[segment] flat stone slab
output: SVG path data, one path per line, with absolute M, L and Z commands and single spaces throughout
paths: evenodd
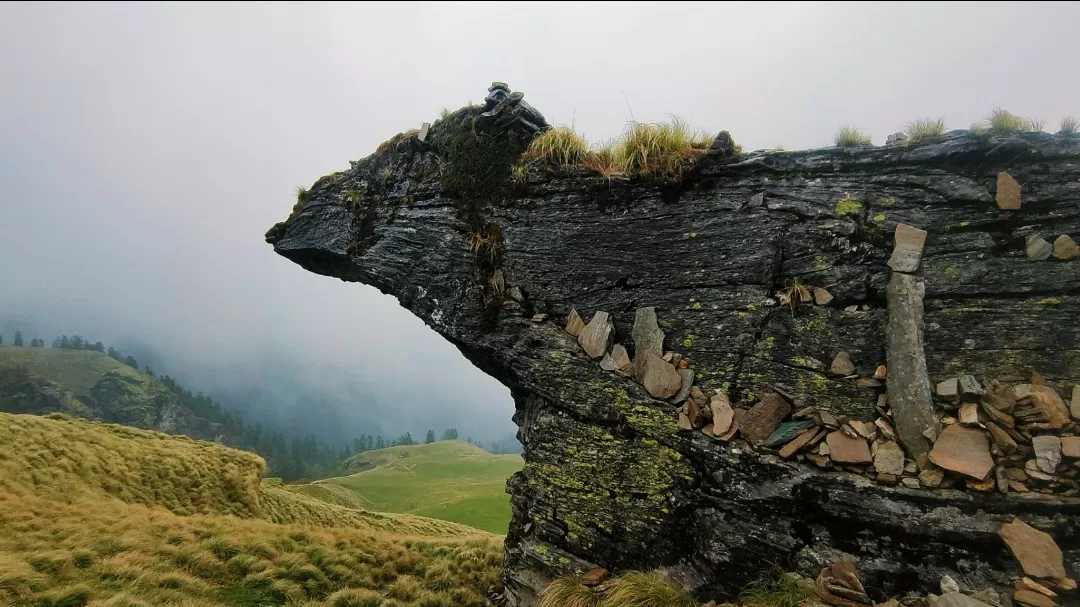
M 1045 385 L 1031 384 L 1020 384 L 1013 387 L 1013 392 L 1018 399 L 1031 397 L 1033 404 L 1045 415 L 1052 429 L 1059 429 L 1070 423 L 1071 414 L 1069 408 L 1053 388 Z
M 824 288 L 820 287 L 814 287 L 813 292 L 814 300 L 817 305 L 828 305 L 834 298 L 830 292 Z
M 1061 437 L 1061 450 L 1063 456 L 1071 458 L 1080 458 L 1080 437 Z
M 985 479 L 994 466 L 987 437 L 981 430 L 963 427 L 958 425 L 950 425 L 942 432 L 929 454 L 930 461 L 942 468 L 980 480 Z
M 898 223 L 894 233 L 894 248 L 888 264 L 894 271 L 908 273 L 917 272 L 920 265 L 927 236 L 927 231 L 904 224 Z
M 611 346 L 614 338 L 615 330 L 608 313 L 604 311 L 597 311 L 588 324 L 578 337 L 579 343 L 589 357 L 595 359 L 602 357 Z
M 713 422 L 713 433 L 717 436 L 722 436 L 728 432 L 732 427 L 735 416 L 735 412 L 730 404 L 729 398 L 723 394 L 716 394 L 710 400 L 709 406 L 711 410 Z
M 585 328 L 585 324 L 576 309 L 572 309 L 568 317 L 566 326 L 565 327 L 565 331 L 574 337 L 578 337 Z
M 778 453 L 781 458 L 788 459 L 794 455 L 811 441 L 818 433 L 818 428 L 811 428 L 804 431 L 795 438 L 782 447 Z
M 1068 235 L 1062 234 L 1054 241 L 1052 255 L 1056 259 L 1063 260 L 1070 260 L 1080 256 L 1080 246 Z
M 695 374 L 693 370 L 686 368 L 679 368 L 675 370 L 681 378 L 681 386 L 678 392 L 671 401 L 675 404 L 679 404 L 686 400 L 692 388 Z
M 805 431 L 813 427 L 814 423 L 808 420 L 802 420 L 782 423 L 773 431 L 765 441 L 765 445 L 769 447 L 773 447 L 790 442 Z
M 1001 527 L 999 534 L 1011 551 L 1027 575 L 1038 578 L 1063 578 L 1067 577 L 1064 567 L 1062 552 L 1050 535 L 1031 526 L 1017 518 Z
M 791 405 L 784 399 L 773 392 L 764 397 L 761 401 L 748 410 L 742 423 L 740 430 L 745 438 L 752 443 L 759 443 L 766 441 L 781 421 L 791 413 Z
M 874 465 L 876 472 L 900 476 L 904 473 L 905 459 L 905 455 L 902 448 L 894 442 L 885 442 L 879 446 L 873 458 Z
M 995 202 L 1000 210 L 1019 210 L 1021 207 L 1021 190 L 1020 186 L 1012 176 L 1006 172 L 998 172 Z
M 645 359 L 640 379 L 647 392 L 655 398 L 666 400 L 671 398 L 679 392 L 683 383 L 683 379 L 673 365 L 650 353 L 645 355 Z
M 1040 236 L 1034 235 L 1029 235 L 1026 241 L 1026 246 L 1025 250 L 1028 260 L 1033 261 L 1044 261 L 1049 258 L 1053 251 L 1053 246 Z
M 663 356 L 663 344 L 665 335 L 658 325 L 655 307 L 637 308 L 632 334 L 634 343 L 635 353 L 633 364 L 635 375 L 640 378 L 647 355 Z
M 611 348 L 610 356 L 615 366 L 615 372 L 625 376 L 632 376 L 633 370 L 630 358 L 624 346 L 620 344 L 616 344 Z
M 1042 472 L 1052 475 L 1056 473 L 1057 466 L 1061 463 L 1062 457 L 1062 445 L 1059 437 L 1046 435 L 1047 436 L 1037 436 L 1032 438 L 1032 444 L 1035 451 L 1037 465 Z
M 833 431 L 826 436 L 826 443 L 829 447 L 830 457 L 834 462 L 852 464 L 870 464 L 873 460 L 866 439 L 849 437 L 841 431 Z

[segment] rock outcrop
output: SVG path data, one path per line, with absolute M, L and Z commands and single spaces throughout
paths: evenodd
M 921 257 L 906 256 L 903 269 L 917 268 L 922 287 L 923 363 L 900 371 L 929 376 L 917 396 L 924 403 L 930 385 L 963 375 L 1010 384 L 1026 383 L 1035 369 L 1061 395 L 1080 381 L 1080 260 L 1029 259 L 1029 241 L 1080 235 L 1080 138 L 1037 133 L 980 135 L 957 131 L 929 143 L 893 147 L 737 154 L 729 136 L 699 156 L 678 182 L 608 179 L 576 167 L 552 167 L 536 161 L 513 168 L 539 121 L 517 92 L 495 102 L 511 120 L 490 123 L 488 106 L 465 108 L 433 124 L 425 141 L 403 132 L 351 168 L 316 181 L 295 214 L 266 233 L 276 252 L 315 273 L 367 284 L 393 296 L 513 393 L 526 465 L 508 484 L 514 512 L 506 543 L 505 596 L 512 605 L 531 606 L 546 583 L 561 574 L 666 567 L 702 601 L 730 597 L 776 562 L 812 577 L 841 559 L 857 563 L 871 600 L 909 591 L 935 591 L 946 574 L 975 586 L 1007 588 L 1020 571 L 997 531 L 1015 517 L 1051 535 L 1063 551 L 1067 575 L 1080 574 L 1080 500 L 1060 495 L 994 492 L 995 476 L 973 485 L 909 452 L 904 483 L 894 487 L 871 480 L 873 453 L 855 427 L 897 441 L 892 425 L 879 415 L 886 341 L 893 235 L 899 223 L 926 232 Z M 766 447 L 714 437 L 707 397 L 726 395 L 734 406 L 733 429 L 751 406 L 773 397 L 776 389 L 791 396 L 793 415 L 811 405 L 824 426 L 839 428 L 837 420 L 867 422 L 799 438 L 815 452 L 785 460 Z M 591 357 L 620 345 L 629 350 L 636 373 L 657 356 L 657 333 L 668 364 L 693 369 L 693 387 L 682 407 L 665 400 L 677 386 L 665 367 L 663 390 L 648 391 L 629 373 L 609 372 Z M 615 334 L 592 342 L 588 356 L 565 327 L 573 309 L 584 319 L 605 312 Z M 776 293 L 804 284 L 830 295 L 791 299 L 781 306 Z M 839 352 L 846 352 L 855 372 L 844 378 L 825 369 Z M 897 454 L 884 453 L 882 478 L 896 484 Z M 929 450 L 938 428 L 907 439 Z M 633 351 L 638 335 L 648 335 L 645 358 Z M 828 466 L 832 447 L 852 465 Z

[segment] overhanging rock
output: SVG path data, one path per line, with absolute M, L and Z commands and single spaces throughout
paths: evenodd
M 891 238 L 898 222 L 918 226 L 929 233 L 922 259 L 926 369 L 932 384 L 961 375 L 1025 384 L 1034 368 L 1063 394 L 1080 380 L 1080 261 L 1029 261 L 1024 253 L 1027 236 L 1080 235 L 1080 138 L 1037 133 L 980 136 L 955 131 L 932 143 L 885 148 L 732 154 L 729 146 L 702 155 L 678 183 L 606 179 L 579 169 L 530 165 L 512 171 L 537 122 L 535 109 L 518 105 L 520 94 L 499 101 L 499 121 L 479 117 L 485 107 L 465 109 L 433 124 L 424 142 L 405 132 L 347 170 L 316 181 L 295 214 L 266 235 L 278 253 L 314 272 L 369 284 L 389 294 L 459 348 L 466 357 L 512 390 L 526 465 L 508 484 L 513 506 L 504 576 L 509 602 L 528 606 L 548 580 L 600 566 L 612 571 L 669 567 L 703 600 L 729 598 L 775 562 L 812 575 L 844 554 L 855 559 L 871 598 L 936 589 L 942 573 L 980 586 L 1006 586 L 1019 571 L 997 534 L 999 526 L 1017 517 L 1051 534 L 1064 551 L 1068 574 L 1080 574 L 1080 503 L 1072 497 L 976 491 L 960 480 L 939 489 L 881 485 L 859 468 L 813 465 L 821 450 L 784 460 L 737 438 L 726 442 L 696 430 L 678 431 L 679 407 L 652 398 L 633 378 L 603 370 L 563 328 L 573 308 L 585 319 L 606 311 L 615 325 L 614 343 L 632 351 L 636 310 L 654 306 L 666 350 L 686 359 L 703 394 L 727 393 L 736 407 L 753 405 L 780 385 L 799 410 L 811 405 L 841 419 L 873 421 L 882 385 L 871 378 L 884 362 Z M 779 305 L 776 293 L 798 283 L 828 289 L 828 305 Z M 1004 212 L 994 201 L 1001 170 L 1023 184 L 1023 208 Z M 857 377 L 837 377 L 825 369 L 839 352 L 848 352 Z

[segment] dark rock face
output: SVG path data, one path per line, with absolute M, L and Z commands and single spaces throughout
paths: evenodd
M 575 170 L 529 166 L 527 178 L 480 205 L 447 184 L 439 142 L 457 115 L 432 125 L 431 145 L 380 152 L 314 184 L 305 209 L 267 234 L 277 252 L 313 272 L 368 284 L 390 294 L 512 391 L 526 466 L 508 482 L 514 513 L 506 544 L 505 585 L 512 605 L 534 605 L 538 591 L 554 577 L 601 567 L 614 571 L 667 566 L 702 600 L 729 598 L 775 561 L 812 576 L 844 555 L 854 559 L 873 600 L 911 590 L 936 591 L 942 574 L 962 575 L 973 587 L 1006 586 L 1019 571 L 996 532 L 1016 516 L 1050 533 L 1062 548 L 1070 575 L 1080 574 L 1080 502 L 1070 498 L 1026 499 L 1010 494 L 882 487 L 862 477 L 753 453 L 742 440 L 720 442 L 700 432 L 677 432 L 678 408 L 655 399 L 629 378 L 602 370 L 562 328 L 573 308 L 585 318 L 606 310 L 615 324 L 615 343 L 630 346 L 637 308 L 655 307 L 665 346 L 691 360 L 700 389 L 725 391 L 736 405 L 751 406 L 780 384 L 810 404 L 853 419 L 870 419 L 880 390 L 831 377 L 820 363 L 848 351 L 860 377 L 869 378 L 885 360 L 886 291 L 893 232 L 899 221 L 928 232 L 922 262 L 926 360 L 931 383 L 964 374 L 1010 382 L 1026 380 L 1033 368 L 1061 389 L 1080 380 L 1080 262 L 1026 260 L 1027 235 L 1080 234 L 1080 138 L 1039 134 L 981 137 L 955 131 L 935 143 L 907 147 L 704 155 L 678 185 L 636 181 L 612 182 Z M 779 306 L 774 294 L 795 278 L 833 294 L 829 305 Z M 1006 170 L 1024 186 L 1023 210 L 1000 211 L 994 201 L 997 173 Z M 500 298 L 490 280 L 493 264 L 524 299 Z M 497 259 L 477 252 L 494 225 L 502 239 Z M 352 188 L 378 202 L 356 213 L 346 203 Z

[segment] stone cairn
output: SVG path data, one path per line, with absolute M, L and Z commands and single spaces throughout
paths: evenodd
M 587 324 L 573 309 L 564 328 L 603 369 L 635 380 L 654 398 L 678 406 L 678 430 L 685 432 L 699 431 L 713 440 L 726 443 L 739 437 L 756 451 L 831 471 L 864 475 L 883 485 L 915 490 L 951 489 L 1022 494 L 1030 498 L 1052 499 L 1080 495 L 1080 384 L 1073 387 L 1070 403 L 1035 371 L 1029 383 L 1005 385 L 993 378 L 983 383 L 969 374 L 943 379 L 931 391 L 922 339 L 924 281 L 918 273 L 928 232 L 900 223 L 894 235 L 894 251 L 888 263 L 893 272 L 887 289 L 889 316 L 885 334 L 888 365 L 878 365 L 872 378 L 860 378 L 848 352 L 837 352 L 828 371 L 835 377 L 856 382 L 861 387 L 879 387 L 886 381 L 888 394 L 880 393 L 873 419 L 848 419 L 808 403 L 783 385 L 750 406 L 733 406 L 727 393 L 707 394 L 693 382 L 696 374 L 683 354 L 666 350 L 654 307 L 638 308 L 632 332 L 634 356 L 614 341 L 616 330 L 608 312 L 598 310 Z M 1014 600 L 1029 607 L 1054 607 L 1057 593 L 1075 590 L 1077 584 L 1065 575 L 1062 553 L 1052 538 L 1018 519 L 1002 527 L 1000 534 L 1028 577 L 1016 581 Z M 823 602 L 838 607 L 870 605 L 851 563 L 840 563 L 822 571 L 814 587 Z M 949 577 L 942 579 L 942 595 L 920 598 L 921 604 L 976 607 L 1001 604 L 993 590 L 962 593 Z M 1028 238 L 1026 255 L 1033 261 L 1076 259 L 1080 250 L 1069 235 L 1058 236 L 1053 245 L 1038 236 Z M 1019 209 L 1019 185 L 1006 173 L 999 174 L 998 205 L 1003 211 Z M 818 286 L 811 297 L 817 305 L 828 305 L 833 297 Z
M 543 115 L 524 100 L 524 94 L 520 92 L 511 92 L 507 84 L 502 82 L 493 82 L 484 100 L 485 104 L 485 110 L 480 117 L 485 126 L 503 129 L 515 130 L 538 134 L 547 129 L 549 125 Z

